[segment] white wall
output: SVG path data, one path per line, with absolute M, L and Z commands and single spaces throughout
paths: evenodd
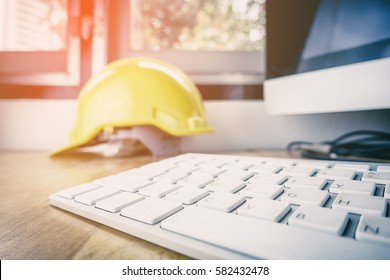
M 290 141 L 298 140 L 317 141 L 331 140 L 345 133 L 356 130 L 377 130 L 390 132 L 390 110 L 384 110 L 360 112 L 350 112 L 340 113 L 292 116 L 271 116 L 266 113 L 264 103 L 259 101 L 227 101 L 223 102 L 207 102 L 206 107 L 209 120 L 211 125 L 217 128 L 216 133 L 189 138 L 183 144 L 184 150 L 189 150 L 193 147 L 200 150 L 234 150 L 267 148 L 285 148 Z
M 68 139 L 68 133 L 72 125 L 76 110 L 76 100 L 22 100 L 17 99 L 13 100 L 0 100 L 0 149 L 23 150 L 48 150 L 65 144 Z
M 390 110 L 324 114 L 296 116 L 270 116 L 266 114 L 263 101 L 207 101 L 205 105 L 210 125 L 216 128 L 215 132 L 209 134 L 185 137 L 182 142 L 182 150 L 203 152 L 212 151 L 243 150 L 255 149 L 284 148 L 288 142 L 295 140 L 321 141 L 330 140 L 349 131 L 364 129 L 390 131 Z M 47 151 L 66 145 L 68 138 L 68 134 L 72 126 L 77 104 L 75 100 L 0 100 L 0 150 L 42 150 Z

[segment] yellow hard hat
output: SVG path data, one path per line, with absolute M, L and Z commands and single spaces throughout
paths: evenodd
M 148 58 L 132 58 L 119 60 L 109 64 L 99 73 L 88 81 L 82 89 L 78 98 L 78 107 L 74 126 L 70 134 L 70 144 L 51 153 L 53 155 L 85 145 L 103 131 L 111 131 L 117 128 L 148 125 L 152 125 L 173 136 L 181 136 L 209 132 L 214 130 L 208 126 L 200 92 L 190 79 L 180 69 L 161 61 Z

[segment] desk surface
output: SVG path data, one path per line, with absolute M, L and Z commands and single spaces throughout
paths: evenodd
M 4 152 L 0 153 L 0 187 L 1 193 L 0 216 L 0 259 L 187 259 L 187 257 L 177 253 L 116 230 L 62 210 L 48 204 L 48 196 L 62 189 L 142 165 L 152 161 L 151 156 L 143 156 L 128 158 L 116 158 L 106 159 L 95 156 L 79 155 L 51 158 L 44 152 Z M 278 156 L 287 156 L 283 153 L 267 152 L 245 153 L 249 155 Z

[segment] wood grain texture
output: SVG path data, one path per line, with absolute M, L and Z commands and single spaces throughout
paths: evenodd
M 67 187 L 75 185 L 142 165 L 152 161 L 151 156 L 142 156 L 131 158 L 114 158 L 106 159 L 91 155 L 72 155 L 54 158 L 50 158 L 45 152 L 0 152 L 0 189 L 1 193 L 0 216 L 0 259 L 185 259 L 186 257 L 166 249 L 70 213 L 49 205 L 48 200 L 49 195 Z
M 4 152 L 0 153 L 0 189 L 1 193 L 0 212 L 0 259 L 138 259 L 142 260 L 151 259 L 187 259 L 187 257 L 156 245 L 49 205 L 48 196 L 62 189 L 136 167 L 153 161 L 152 156 L 142 156 L 126 158 L 102 158 L 97 156 L 76 154 L 54 158 L 50 158 L 45 152 Z M 261 153 L 245 153 L 252 155 Z

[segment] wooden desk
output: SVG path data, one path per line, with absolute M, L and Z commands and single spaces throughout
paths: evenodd
M 49 205 L 47 196 L 62 189 L 145 164 L 152 161 L 151 156 L 144 156 L 129 158 L 106 159 L 95 156 L 77 155 L 55 158 L 51 158 L 44 152 L 4 152 L 0 153 L 0 189 L 1 193 L 0 212 L 0 259 L 142 259 L 187 259 L 187 257 L 177 253 L 89 220 Z M 253 154 L 270 155 L 262 153 L 248 153 Z

